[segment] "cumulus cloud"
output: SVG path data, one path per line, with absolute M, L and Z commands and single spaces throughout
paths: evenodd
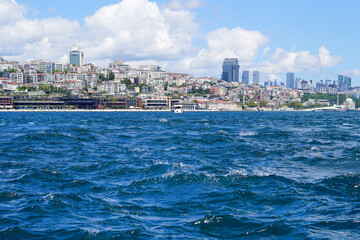
M 0 55 L 15 60 L 22 61 L 30 59 L 41 58 L 45 60 L 56 60 L 64 53 L 64 49 L 70 47 L 69 40 L 74 38 L 76 34 L 80 31 L 80 24 L 76 21 L 72 21 L 58 17 L 38 20 L 39 19 L 29 19 L 25 17 L 26 12 L 26 8 L 13 0 L 3 0 L 0 4 L 0 32 L 3 32 L 0 36 Z
M 0 24 L 2 25 L 7 24 L 14 21 L 22 19 L 27 10 L 25 6 L 17 3 L 15 0 L 3 0 L 1 1 L 0 2 Z
M 89 30 L 87 34 L 90 40 L 89 46 L 86 50 L 91 58 L 114 58 L 121 56 L 127 59 L 132 60 L 147 59 L 151 58 L 156 59 L 168 59 L 180 57 L 189 52 L 192 46 L 192 37 L 197 30 L 197 25 L 194 21 L 194 14 L 186 10 L 175 10 L 167 9 L 161 10 L 156 3 L 145 0 L 124 0 L 117 4 L 106 6 L 100 9 L 92 16 L 85 19 L 86 26 Z
M 202 0 L 173 0 L 168 3 L 163 4 L 163 8 L 167 8 L 175 10 L 186 9 L 194 9 L 199 8 L 205 5 L 205 2 Z
M 215 30 L 209 33 L 206 38 L 208 44 L 208 48 L 200 50 L 197 56 L 183 59 L 177 67 L 186 71 L 201 73 L 205 73 L 218 74 L 220 70 L 222 62 L 225 58 L 235 57 L 239 59 L 240 64 L 248 64 L 253 61 L 257 56 L 260 48 L 268 42 L 268 38 L 257 31 L 250 31 L 239 27 L 234 29 L 223 28 Z M 212 72 L 208 72 L 210 68 Z
M 322 71 L 322 69 L 336 66 L 338 64 L 343 62 L 343 58 L 340 56 L 332 56 L 329 50 L 323 46 L 321 46 L 317 55 L 312 54 L 308 51 L 289 52 L 283 49 L 279 48 L 276 49 L 274 54 L 270 58 L 269 60 L 265 61 L 256 68 L 260 68 L 262 72 L 269 73 L 295 72 L 307 71 L 311 73 L 317 73 Z

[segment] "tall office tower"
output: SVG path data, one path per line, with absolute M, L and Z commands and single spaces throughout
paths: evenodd
M 223 67 L 222 80 L 229 82 L 238 82 L 239 80 L 239 68 L 238 59 L 236 58 L 226 58 L 225 60 L 224 58 Z
M 74 46 L 70 52 L 69 56 L 70 62 L 71 65 L 80 66 L 84 65 L 83 64 L 83 52 L 81 52 L 77 46 Z
M 259 71 L 254 71 L 253 74 L 253 83 L 255 84 L 259 84 L 260 80 L 260 75 Z
M 295 86 L 294 81 L 294 73 L 292 73 L 288 72 L 287 74 L 286 72 L 286 87 L 290 89 L 294 89 L 295 88 L 294 84 Z
M 240 68 L 238 59 L 236 58 L 226 58 L 224 59 L 223 68 L 223 72 L 221 76 L 221 79 L 228 82 L 238 82 L 239 80 L 239 68 Z
M 351 78 L 347 76 L 341 75 L 339 75 L 338 78 L 338 87 L 342 90 L 348 90 L 351 85 Z
M 295 87 L 297 89 L 301 89 L 301 83 L 302 79 L 300 78 L 296 78 Z
M 242 78 L 242 82 L 246 85 L 250 84 L 249 83 L 249 71 L 243 71 Z
M 350 90 L 349 89 L 351 86 L 351 78 L 347 76 L 345 76 L 344 81 L 346 85 L 346 90 Z

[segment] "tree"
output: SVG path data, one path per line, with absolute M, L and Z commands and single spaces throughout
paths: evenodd
M 248 107 L 253 108 L 254 107 L 258 107 L 258 104 L 252 101 L 251 100 L 248 104 Z
M 115 75 L 111 70 L 109 73 L 109 80 L 114 80 L 115 79 Z
M 164 86 L 164 90 L 167 91 L 169 85 L 168 82 L 165 82 Z
M 105 74 L 100 73 L 99 75 L 99 79 L 102 81 L 108 81 L 108 79 L 103 75 Z
M 263 100 L 262 99 L 259 103 L 259 106 L 262 107 L 266 107 L 267 106 L 267 102 Z
M 298 102 L 293 102 L 287 103 L 287 106 L 291 108 L 297 109 L 298 110 L 304 107 L 303 106 L 301 103 L 302 102 L 296 101 Z

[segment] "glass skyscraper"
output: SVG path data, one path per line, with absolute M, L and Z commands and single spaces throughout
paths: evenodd
M 77 46 L 74 46 L 70 52 L 69 56 L 70 60 L 70 64 L 73 65 L 78 66 L 82 66 L 83 64 L 83 52 L 81 52 Z
M 259 84 L 260 80 L 260 75 L 259 71 L 254 71 L 253 74 L 253 84 Z
M 249 75 L 250 75 L 249 71 L 243 71 L 242 78 L 242 82 L 246 85 L 248 85 L 250 80 L 248 79 L 250 79 Z
M 229 82 L 238 82 L 239 80 L 239 68 L 238 59 L 236 58 L 226 58 L 223 63 L 223 67 L 222 80 Z
M 338 78 L 338 87 L 343 90 L 349 90 L 349 87 L 351 87 L 351 78 L 347 76 L 341 75 L 339 75 Z
M 286 87 L 290 89 L 294 89 L 295 88 L 294 73 L 289 72 L 287 73 L 286 74 Z

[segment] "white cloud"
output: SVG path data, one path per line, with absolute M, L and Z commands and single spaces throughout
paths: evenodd
M 90 59 L 109 58 L 116 58 L 121 57 L 132 60 L 145 59 L 173 59 L 183 56 L 189 52 L 192 46 L 192 37 L 197 30 L 197 25 L 194 21 L 194 14 L 186 10 L 176 10 L 164 9 L 163 11 L 154 3 L 147 0 L 124 0 L 117 4 L 107 6 L 100 9 L 92 16 L 85 19 L 86 26 L 88 30 L 87 35 L 91 41 L 86 49 Z
M 17 3 L 15 0 L 1 0 L 0 3 L 0 25 L 2 25 L 10 23 L 17 20 L 22 19 L 27 10 L 25 6 Z
M 231 29 L 224 28 L 218 29 L 209 33 L 206 38 L 209 48 L 200 50 L 197 56 L 186 58 L 176 67 L 183 71 L 194 72 L 200 74 L 219 74 L 221 70 L 222 61 L 226 58 L 234 57 L 239 59 L 240 64 L 248 64 L 255 60 L 258 54 L 259 49 L 268 42 L 268 38 L 257 31 L 250 31 L 239 27 Z
M 325 68 L 330 68 L 335 66 L 338 64 L 343 62 L 343 58 L 340 56 L 331 56 L 330 51 L 323 46 L 321 46 L 317 55 L 313 54 L 308 51 L 289 52 L 283 49 L 279 48 L 276 49 L 275 53 L 271 56 L 269 60 L 265 61 L 258 66 L 255 66 L 263 72 L 268 73 L 298 72 L 307 71 L 310 73 L 319 73 Z
M 72 41 L 80 30 L 80 24 L 76 21 L 72 21 L 58 17 L 54 18 L 41 19 L 41 20 L 36 19 L 32 20 L 25 17 L 26 12 L 26 8 L 13 0 L 4 0 L 0 2 L 0 30 L 1 34 L 0 37 L 0 55 L 6 58 L 21 61 L 32 59 L 57 60 L 64 54 L 64 50 L 72 45 Z
M 168 3 L 163 4 L 163 8 L 167 8 L 175 10 L 188 9 L 194 9 L 199 8 L 205 5 L 205 4 L 203 0 L 172 0 Z
M 349 70 L 345 70 L 341 72 L 342 75 L 353 76 L 360 76 L 360 70 L 358 69 L 347 69 Z

